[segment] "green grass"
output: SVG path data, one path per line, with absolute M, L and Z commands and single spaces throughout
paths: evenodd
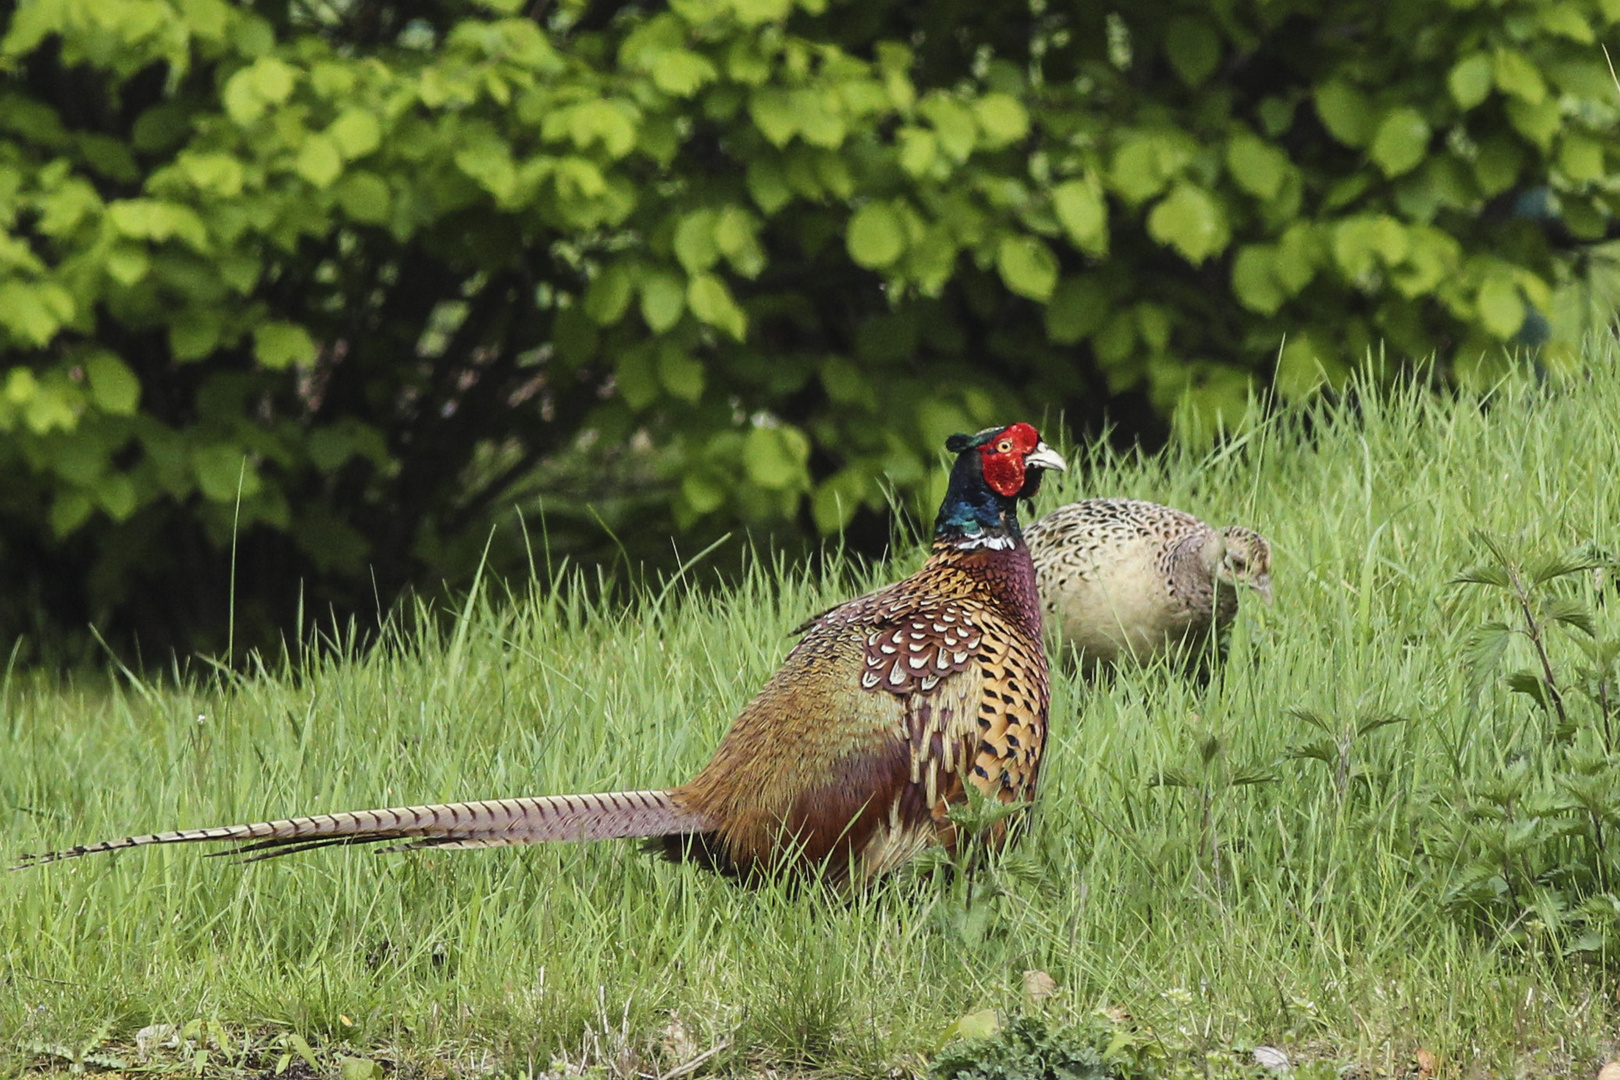
M 1403 1075 L 1420 1046 L 1438 1055 L 1445 1075 L 1590 1073 L 1613 1049 L 1613 971 L 1463 919 L 1443 901 L 1452 869 L 1422 849 L 1419 825 L 1432 796 L 1485 780 L 1545 738 L 1529 700 L 1495 684 L 1470 706 L 1463 657 L 1470 630 L 1503 612 L 1498 599 L 1447 582 L 1482 554 L 1469 530 L 1488 528 L 1544 552 L 1620 538 L 1620 366 L 1609 348 L 1592 355 L 1590 377 L 1543 386 L 1509 382 L 1485 403 L 1409 393 L 1283 417 L 1212 456 L 1130 460 L 1099 454 L 1042 495 L 1042 508 L 1095 493 L 1147 497 L 1262 530 L 1274 542 L 1276 607 L 1244 603 L 1224 673 L 1204 688 L 1158 669 L 1124 674 L 1102 688 L 1059 675 L 1035 833 L 969 907 L 961 880 L 902 881 L 846 902 L 812 892 L 747 891 L 616 842 L 460 853 L 390 854 L 334 850 L 253 866 L 202 857 L 195 847 L 153 849 L 0 875 L 0 1074 L 69 1064 L 39 1048 L 96 1046 L 134 1065 L 137 1029 L 202 1020 L 228 1037 L 201 1069 L 230 1076 L 296 1052 L 295 1032 L 330 1072 L 341 1055 L 365 1056 L 412 1077 L 589 1069 L 602 1076 L 654 1075 L 719 1046 L 701 1068 L 716 1072 L 880 1076 L 923 1071 L 953 1019 L 978 1009 L 1041 1011 L 1056 1023 L 1122 1009 L 1166 1072 L 1246 1074 L 1253 1045 L 1281 1046 L 1315 1074 Z M 11 671 L 0 698 L 0 858 L 136 831 L 411 802 L 668 785 L 688 777 L 792 643 L 787 632 L 807 614 L 915 567 L 919 551 L 878 568 L 835 565 L 825 579 L 766 562 L 733 589 L 653 588 L 628 610 L 597 605 L 581 585 L 471 603 L 446 631 L 398 632 L 381 647 L 249 673 L 139 684 L 122 677 L 50 685 Z M 1284 756 L 1315 733 L 1285 711 L 1293 706 L 1342 715 L 1379 707 L 1413 718 L 1367 737 L 1364 752 L 1380 778 L 1341 802 L 1323 765 Z M 1188 764 L 1207 735 L 1219 735 L 1226 764 L 1261 766 L 1274 781 L 1198 793 L 1149 784 L 1161 771 Z M 1023 972 L 1048 971 L 1059 989 L 1037 1006 L 1025 1001 Z M 196 1067 L 181 1051 L 157 1049 L 153 1065 Z M 1602 620 L 1613 632 L 1620 601 L 1611 592 Z M 243 1038 L 263 1053 L 237 1059 Z

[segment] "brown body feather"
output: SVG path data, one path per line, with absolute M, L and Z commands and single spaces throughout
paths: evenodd
M 829 875 L 869 877 L 897 867 L 929 844 L 956 842 L 946 809 L 965 800 L 966 783 L 1003 802 L 1029 800 L 1035 792 L 1048 703 L 1048 664 L 1042 647 L 1033 569 L 1023 548 L 964 550 L 939 543 L 926 566 L 913 577 L 820 615 L 774 677 L 739 715 L 710 762 L 692 781 L 670 793 L 677 804 L 721 825 L 703 838 L 704 857 L 745 876 L 787 857 L 827 865 Z
M 810 622 L 778 671 L 737 717 L 708 765 L 688 783 L 671 790 L 552 796 L 373 810 L 148 834 L 23 857 L 24 866 L 147 845 L 215 841 L 236 845 L 225 853 L 261 859 L 330 845 L 384 843 L 393 848 L 466 848 L 621 837 L 650 838 L 672 858 L 691 859 L 748 879 L 766 871 L 822 867 L 833 883 L 848 884 L 891 870 L 933 843 L 953 848 L 958 838 L 946 811 L 967 798 L 968 785 L 1001 802 L 1028 801 L 1035 793 L 1047 716 L 1048 678 L 1033 565 L 1018 532 L 1014 499 L 1034 494 L 1038 472 L 1026 482 L 1023 469 L 1063 467 L 1026 424 L 975 436 L 958 459 L 930 558 L 915 575 L 827 611 Z M 1014 448 L 1017 463 L 991 456 L 990 438 Z M 1009 487 L 990 494 L 978 462 Z M 998 844 L 1007 837 L 1005 820 L 986 839 Z

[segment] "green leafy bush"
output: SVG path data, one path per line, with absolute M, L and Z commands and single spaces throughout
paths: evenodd
M 298 610 L 360 609 L 412 582 L 465 578 L 497 516 L 514 503 L 617 526 L 642 553 L 667 532 L 795 522 L 826 532 L 884 512 L 890 489 L 919 509 L 934 501 L 941 436 L 1016 414 L 1090 427 L 1107 406 L 1137 433 L 1167 418 L 1190 439 L 1242 421 L 1257 387 L 1293 399 L 1341 379 L 1373 349 L 1402 361 L 1438 351 L 1459 379 L 1487 374 L 1502 345 L 1548 338 L 1543 359 L 1555 369 L 1588 319 L 1596 251 L 1612 224 L 1617 93 L 1595 42 L 1620 16 L 1617 0 L 1152 3 L 1128 8 L 787 0 L 678 0 L 667 7 L 568 0 L 521 9 L 514 1 L 235 5 L 219 0 L 23 0 L 0 44 L 0 562 L 14 607 L 168 644 L 225 622 L 232 580 L 243 626 L 284 627 Z M 517 535 L 499 537 L 497 563 L 523 550 Z
M 1073 1028 L 1053 1030 L 1041 1018 L 1025 1015 L 986 1035 L 958 1040 L 948 1044 L 933 1061 L 929 1074 L 936 1080 L 1105 1080 L 1114 1074 L 1104 1065 L 1102 1055 L 1083 1032 Z

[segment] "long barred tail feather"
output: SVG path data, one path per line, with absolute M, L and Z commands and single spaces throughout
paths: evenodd
M 198 842 L 235 843 L 235 848 L 209 854 L 245 856 L 252 862 L 333 845 L 394 842 L 383 851 L 423 848 L 463 849 L 543 842 L 679 835 L 705 831 L 713 827 L 703 815 L 677 804 L 670 791 L 655 790 L 536 797 L 368 810 L 217 827 L 168 831 L 94 843 L 22 858 L 12 869 L 147 845 Z

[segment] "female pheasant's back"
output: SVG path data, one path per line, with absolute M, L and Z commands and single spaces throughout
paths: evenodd
M 1235 526 L 1217 531 L 1194 516 L 1173 508 L 1138 499 L 1088 499 L 1062 506 L 1030 525 L 1029 541 L 1045 609 L 1048 633 L 1065 652 L 1072 652 L 1086 668 L 1113 663 L 1123 655 L 1144 661 L 1169 652 L 1199 656 L 1212 633 L 1219 633 L 1235 616 L 1238 604 L 1237 587 L 1245 584 L 1270 599 L 1270 553 L 1265 540 L 1251 530 Z
M 733 723 L 710 763 L 689 784 L 669 790 L 550 796 L 362 811 L 143 835 L 82 846 L 23 860 L 28 865 L 152 844 L 212 841 L 236 844 L 229 853 L 265 858 L 331 845 L 387 842 L 389 848 L 474 848 L 549 841 L 632 837 L 655 838 L 667 853 L 743 876 L 769 869 L 821 867 L 833 883 L 866 878 L 899 865 L 930 843 L 955 844 L 948 807 L 966 800 L 968 784 L 1001 801 L 1027 800 L 1034 794 L 1046 723 L 1048 681 L 1033 568 L 1019 530 L 1015 504 L 1038 489 L 1040 470 L 1065 466 L 1026 423 L 949 441 L 958 456 L 926 566 L 903 581 L 830 610 L 812 621 L 782 666 Z

